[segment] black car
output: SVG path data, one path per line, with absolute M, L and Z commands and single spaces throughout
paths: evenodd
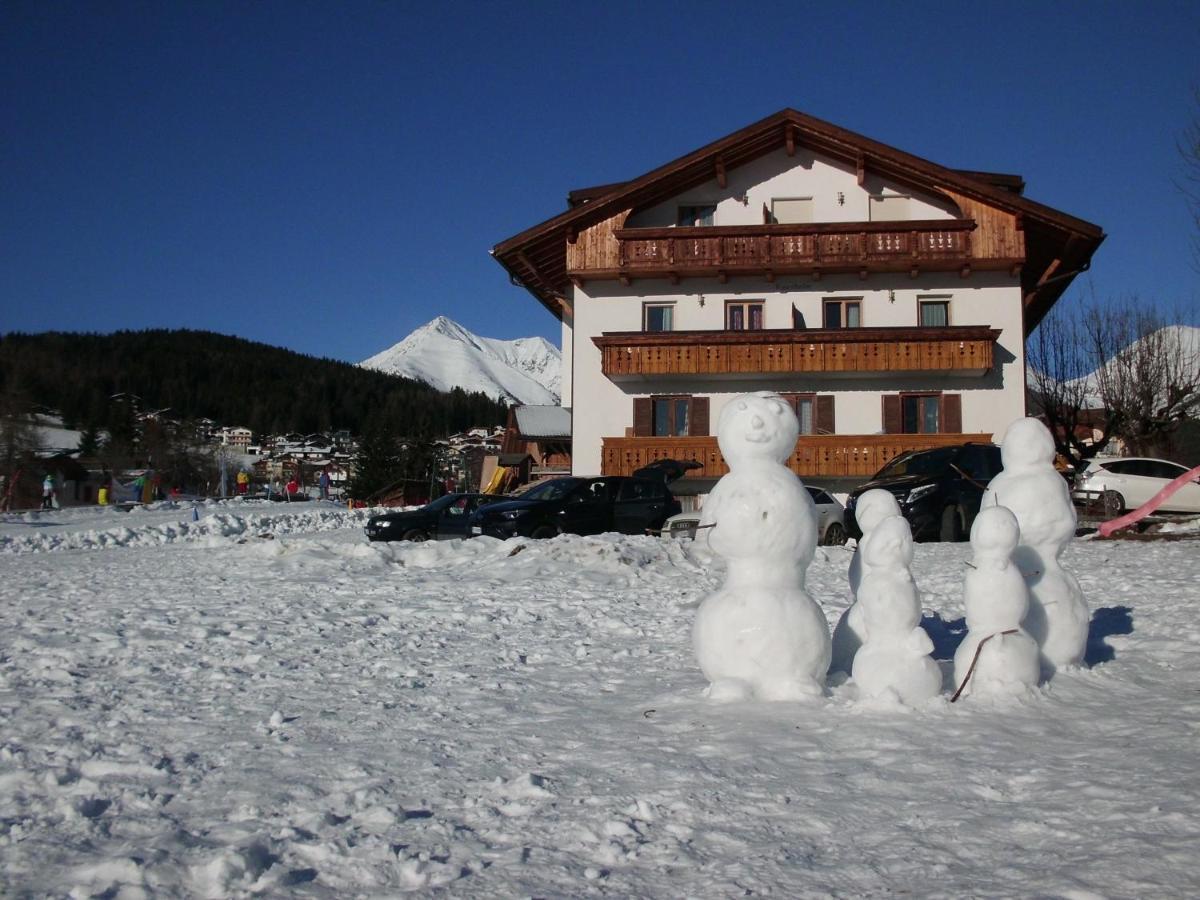
M 518 497 L 480 508 L 471 519 L 472 535 L 488 535 L 502 539 L 518 535 L 541 539 L 564 533 L 587 535 L 616 531 L 627 534 L 643 534 L 649 529 L 660 529 L 668 517 L 679 512 L 681 508 L 663 479 L 614 476 L 589 478 L 573 477 L 556 478 L 541 482 Z
M 470 516 L 481 506 L 504 498 L 493 495 L 473 493 L 450 493 L 417 510 L 399 511 L 372 516 L 365 527 L 366 536 L 372 541 L 394 541 L 398 540 L 421 541 L 432 539 L 446 539 L 467 537 Z
M 969 443 L 920 451 L 909 451 L 896 457 L 876 473 L 870 481 L 860 486 L 852 493 L 846 506 L 845 526 L 850 537 L 862 537 L 854 514 L 858 498 L 866 491 L 879 488 L 889 491 L 895 496 L 916 540 L 961 541 L 966 537 L 979 510 L 983 493 L 991 479 L 1002 470 L 1000 448 L 990 444 Z

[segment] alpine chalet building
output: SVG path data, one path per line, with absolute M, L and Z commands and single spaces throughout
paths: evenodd
M 1102 228 L 1026 198 L 1020 176 L 946 168 L 792 110 L 784 110 L 630 181 L 571 192 L 567 211 L 496 245 L 492 255 L 562 323 L 562 406 L 572 408 L 573 474 L 627 474 L 660 457 L 695 460 L 697 488 L 727 471 L 714 433 L 723 404 L 746 390 L 776 390 L 795 407 L 803 431 L 789 466 L 806 481 L 862 482 L 901 451 L 991 439 L 1025 411 L 1025 339 L 1105 239 Z

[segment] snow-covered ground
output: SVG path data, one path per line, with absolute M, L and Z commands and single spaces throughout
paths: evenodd
M 659 896 L 1186 897 L 1200 892 L 1195 856 L 1200 845 L 1200 541 L 1074 542 L 1063 558 L 1082 583 L 1094 616 L 1088 669 L 1066 672 L 1028 699 L 949 704 L 945 695 L 917 711 L 856 702 L 851 684 L 814 703 L 709 705 L 688 634 L 697 603 L 719 580 L 691 546 L 623 536 L 393 545 L 367 544 L 361 530 L 366 513 L 325 506 L 231 502 L 198 507 L 161 504 L 146 510 L 72 509 L 0 519 L 0 894 L 7 896 L 271 895 L 376 896 L 441 887 L 456 896 Z M 960 591 L 967 545 L 918 545 L 914 566 L 938 658 L 948 661 L 962 632 Z M 819 548 L 807 582 L 832 623 L 845 607 L 848 550 Z

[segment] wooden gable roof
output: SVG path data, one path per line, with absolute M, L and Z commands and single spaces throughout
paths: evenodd
M 914 187 L 941 193 L 948 191 L 1017 216 L 1026 233 L 1026 261 L 1021 274 L 1028 331 L 1042 318 L 1078 272 L 1084 270 L 1105 236 L 1101 227 L 1026 198 L 1021 176 L 950 169 L 792 109 L 785 109 L 630 181 L 572 191 L 568 198 L 570 209 L 497 244 L 491 253 L 509 273 L 513 282 L 525 287 L 559 319 L 569 284 L 566 266 L 566 246 L 581 230 L 619 213 L 659 203 L 781 147 L 801 146 Z

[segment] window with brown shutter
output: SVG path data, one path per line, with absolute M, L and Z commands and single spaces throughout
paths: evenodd
M 820 434 L 835 434 L 834 396 L 830 395 L 819 395 L 811 393 L 783 393 L 779 395 L 791 406 L 797 417 L 801 435 Z
M 835 400 L 834 395 L 817 395 L 814 420 L 814 432 L 820 434 L 836 434 L 835 417 Z
M 634 398 L 634 422 L 632 434 L 639 437 L 669 437 L 699 435 L 706 437 L 709 433 L 709 398 L 686 395 L 665 395 L 639 398 Z
M 962 433 L 961 395 L 936 392 L 889 394 L 883 397 L 883 431 L 889 434 L 904 433 L 909 434 Z

